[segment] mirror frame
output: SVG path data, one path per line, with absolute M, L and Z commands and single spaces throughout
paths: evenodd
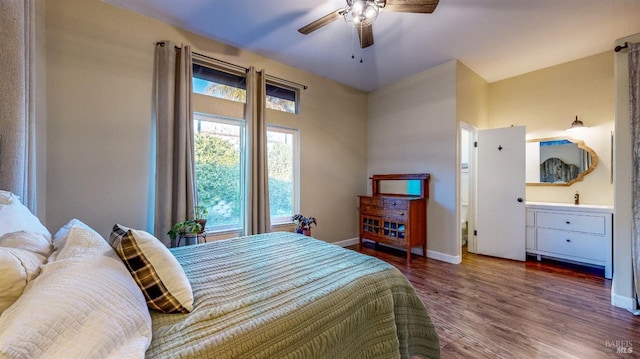
M 424 173 L 418 173 L 416 174 L 375 174 L 370 178 L 372 186 L 372 196 L 390 196 L 413 197 L 429 198 L 429 185 L 430 174 Z M 418 195 L 401 194 L 393 193 L 385 193 L 381 192 L 381 181 L 389 181 L 392 180 L 418 180 L 420 185 L 420 194 Z
M 579 173 L 577 177 L 565 183 L 528 182 L 525 184 L 528 186 L 569 186 L 576 182 L 583 181 L 583 177 L 593 171 L 597 166 L 599 159 L 597 155 L 593 149 L 585 145 L 584 141 L 580 140 L 567 136 L 560 136 L 556 137 L 540 138 L 527 140 L 527 143 L 538 142 L 552 141 L 559 140 L 567 140 L 577 144 L 578 148 L 583 150 L 587 152 L 591 155 L 592 163 L 584 172 Z

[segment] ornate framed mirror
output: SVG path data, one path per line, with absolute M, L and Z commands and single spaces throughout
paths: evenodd
M 585 145 L 584 141 L 575 139 L 570 137 L 549 137 L 551 138 L 532 139 L 527 141 L 526 156 L 526 184 L 530 186 L 569 186 L 576 182 L 583 180 L 583 177 L 594 170 L 598 162 L 598 158 L 594 150 Z

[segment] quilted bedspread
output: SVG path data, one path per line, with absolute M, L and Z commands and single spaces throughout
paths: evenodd
M 153 340 L 146 354 L 148 358 L 417 358 L 439 358 L 439 343 L 434 327 L 422 303 L 405 277 L 394 267 L 377 259 L 295 233 L 278 232 L 171 249 L 184 268 L 194 290 L 194 310 L 188 314 L 170 314 L 152 313 Z

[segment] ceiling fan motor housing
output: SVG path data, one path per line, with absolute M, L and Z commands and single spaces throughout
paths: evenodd
M 347 0 L 347 4 L 343 12 L 345 20 L 348 24 L 354 27 L 358 27 L 371 25 L 377 17 L 380 7 L 377 1 L 371 0 Z

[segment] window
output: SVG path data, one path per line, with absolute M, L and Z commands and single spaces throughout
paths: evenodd
M 291 113 L 298 113 L 298 91 L 269 83 L 266 83 L 266 108 Z
M 226 72 L 221 71 L 194 63 L 193 66 L 193 92 L 196 93 L 238 102 L 246 103 L 246 77 Z
M 268 166 L 269 180 L 269 199 L 271 222 L 272 225 L 291 222 L 291 217 L 295 214 L 297 207 L 297 184 L 296 180 L 298 171 L 297 151 L 298 147 L 298 132 L 297 130 L 273 126 L 268 126 L 267 139 Z
M 193 68 L 195 167 L 197 186 L 198 204 L 205 207 L 208 211 L 207 226 L 206 230 L 210 232 L 241 231 L 244 226 L 246 171 L 246 123 L 242 118 L 247 97 L 247 87 L 246 78 L 242 72 L 202 62 L 195 62 Z M 290 223 L 298 208 L 298 148 L 299 134 L 297 130 L 283 127 L 269 125 L 267 129 L 267 154 L 268 158 L 270 215 L 272 225 Z M 271 79 L 267 79 L 266 102 L 268 108 L 290 113 L 297 113 L 298 103 L 298 90 L 280 84 Z M 223 103 L 221 99 L 233 101 Z
M 242 74 L 237 74 L 219 70 L 196 63 L 193 63 L 193 92 L 199 94 L 220 98 L 243 103 L 246 103 L 246 77 Z M 266 85 L 266 108 L 294 114 L 298 113 L 298 90 L 273 83 L 269 80 Z
M 244 143 L 244 121 L 224 118 L 196 112 L 194 116 L 195 136 L 195 163 L 198 199 L 198 204 L 208 209 L 207 230 L 234 230 L 242 228 L 242 216 L 244 204 L 244 199 L 242 194 L 244 171 L 243 161 Z

